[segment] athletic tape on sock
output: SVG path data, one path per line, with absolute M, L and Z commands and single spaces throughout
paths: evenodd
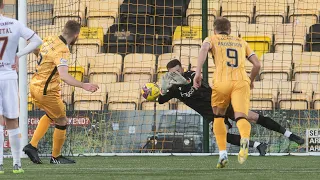
M 239 117 L 235 119 L 236 122 L 242 119 L 248 120 L 247 119 L 246 117 Z
M 66 130 L 67 126 L 65 126 L 55 125 L 55 128 L 62 130 Z
M 214 118 L 225 118 L 225 115 L 214 115 Z

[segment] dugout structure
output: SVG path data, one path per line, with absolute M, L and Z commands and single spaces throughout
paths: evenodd
M 68 117 L 70 121 L 64 153 L 69 155 L 86 154 L 144 154 L 152 152 L 180 152 L 197 153 L 201 152 L 216 153 L 215 141 L 206 121 L 183 103 L 173 99 L 163 105 L 153 102 L 147 102 L 141 97 L 140 89 L 144 83 L 151 82 L 158 83 L 162 74 L 166 72 L 166 63 L 174 58 L 180 59 L 185 70 L 195 68 L 202 40 L 213 33 L 213 20 L 220 16 L 228 18 L 232 25 L 232 35 L 245 39 L 261 60 L 262 68 L 251 94 L 251 109 L 272 118 L 293 132 L 304 137 L 307 128 L 319 128 L 320 91 L 319 86 L 320 59 L 319 46 L 319 14 L 320 4 L 315 0 L 168 0 L 31 0 L 25 1 L 7 0 L 5 3 L 4 16 L 25 18 L 27 25 L 42 37 L 59 34 L 67 20 L 72 19 L 76 20 L 82 24 L 80 37 L 76 44 L 70 48 L 71 56 L 69 63 L 69 71 L 76 79 L 86 82 L 94 82 L 100 85 L 99 91 L 92 94 L 62 83 L 62 97 L 66 105 Z M 270 146 L 268 150 L 271 154 L 306 153 L 306 146 L 298 146 L 277 133 L 265 129 L 259 126 L 253 125 L 251 139 L 267 142 Z M 24 128 L 28 127 L 28 137 L 30 138 L 43 112 L 36 107 L 27 92 L 25 99 L 28 103 L 28 114 L 25 118 Z M 28 80 L 20 78 L 20 86 L 28 82 L 35 71 L 37 58 L 31 54 L 27 58 L 27 70 L 20 72 L 22 77 L 28 77 Z M 203 76 L 211 84 L 215 68 L 212 55 L 208 53 L 208 60 L 203 70 Z M 52 127 L 38 146 L 44 156 L 51 153 Z M 238 152 L 238 147 L 228 146 L 229 152 Z M 246 69 L 249 73 L 251 66 L 248 62 Z M 235 127 L 229 131 L 238 132 Z M 24 12 L 23 3 L 27 4 Z M 250 153 L 257 153 L 252 148 Z

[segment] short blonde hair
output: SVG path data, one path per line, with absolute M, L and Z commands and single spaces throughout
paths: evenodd
M 72 36 L 76 34 L 79 34 L 81 26 L 80 23 L 76 22 L 78 21 L 73 20 L 69 20 L 65 25 L 63 30 L 63 34 L 68 36 Z
M 214 28 L 216 31 L 223 32 L 229 32 L 230 28 L 231 30 L 231 25 L 230 21 L 226 18 L 222 17 L 218 17 L 214 22 Z

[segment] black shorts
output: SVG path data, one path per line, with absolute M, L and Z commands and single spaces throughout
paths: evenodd
M 233 108 L 231 104 L 231 102 L 226 111 L 226 112 L 225 116 L 230 119 L 234 121 L 235 121 L 234 112 Z
M 231 103 L 230 104 L 227 109 L 226 112 L 225 117 L 230 119 L 234 121 L 235 121 L 234 115 L 234 111 L 232 106 Z M 215 118 L 214 117 L 213 111 L 208 111 L 208 113 L 204 114 L 200 114 L 204 117 L 203 118 L 209 121 L 211 121 Z
M 233 108 L 231 104 L 231 102 L 226 111 L 225 118 L 227 122 L 227 119 L 232 119 L 230 120 L 235 121 L 234 112 Z M 209 111 L 209 112 L 205 114 L 201 114 L 203 118 L 209 121 L 213 121 L 214 120 L 214 116 L 213 111 Z

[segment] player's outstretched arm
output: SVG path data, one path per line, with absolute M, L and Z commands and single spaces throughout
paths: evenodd
M 167 102 L 174 97 L 172 97 L 172 92 L 171 94 L 170 91 L 164 95 L 159 95 L 158 99 L 158 103 L 161 104 L 163 104 Z
M 168 91 L 168 89 L 172 87 L 173 83 L 172 85 L 170 78 L 169 80 L 169 73 L 167 73 L 169 72 L 165 73 L 161 78 L 160 84 L 161 83 L 160 89 L 160 93 L 161 95 L 165 95 Z
M 68 84 L 72 86 L 79 87 L 87 91 L 94 92 L 98 90 L 99 89 L 98 85 L 89 83 L 84 83 L 77 80 L 72 76 L 68 73 L 68 66 L 58 66 L 58 69 L 57 67 L 61 80 L 62 80 Z
M 167 71 L 161 78 L 161 92 L 158 98 L 158 102 L 159 104 L 163 104 L 167 102 L 173 98 L 177 98 L 180 94 L 178 93 L 176 89 L 173 85 L 172 81 L 174 81 L 171 79 L 177 76 L 171 77 L 170 76 L 170 75 Z
M 251 71 L 250 77 L 251 81 L 252 84 L 254 80 L 258 74 L 260 70 L 261 66 L 261 65 L 260 61 L 259 61 L 257 56 L 254 54 L 252 55 L 247 59 L 253 64 L 253 67 Z
M 199 54 L 198 61 L 196 69 L 196 73 L 194 79 L 193 85 L 195 88 L 199 88 L 201 85 L 201 70 L 204 63 L 206 59 L 208 52 L 210 48 L 210 44 L 208 42 L 204 42 L 202 46 L 201 47 Z

